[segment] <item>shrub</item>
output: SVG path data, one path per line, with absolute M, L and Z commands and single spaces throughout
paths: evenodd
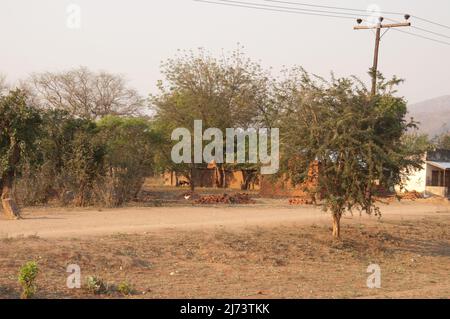
M 136 199 L 138 194 L 141 189 L 146 177 L 152 174 L 154 167 L 155 144 L 157 143 L 157 138 L 155 134 L 152 130 L 148 121 L 143 118 L 125 118 L 113 116 L 108 116 L 98 122 L 99 134 L 99 138 L 105 146 L 104 175 L 97 180 L 97 185 L 95 191 L 103 205 L 108 206 L 119 206 L 125 203 Z
M 97 295 L 106 293 L 107 291 L 107 286 L 101 278 L 94 276 L 88 276 L 86 282 L 86 287 L 89 292 Z
M 132 294 L 134 290 L 132 286 L 132 285 L 127 282 L 121 282 L 117 287 L 117 291 L 122 294 L 122 295 L 127 296 Z
M 57 200 L 59 205 L 66 205 L 85 206 L 93 204 L 92 191 L 95 182 L 103 172 L 104 150 L 103 144 L 97 138 L 98 129 L 95 122 L 82 119 L 74 118 L 64 111 L 49 110 L 44 112 L 42 116 L 43 120 L 41 126 L 36 151 L 22 168 L 16 190 L 21 203 L 27 205 L 46 204 L 52 200 Z
M 35 281 L 39 271 L 37 263 L 32 260 L 21 267 L 19 273 L 18 279 L 21 286 L 22 286 L 22 290 L 21 299 L 27 299 L 32 298 L 35 294 L 37 290 L 37 285 L 36 287 Z
M 66 112 L 58 110 L 43 111 L 41 123 L 35 151 L 22 166 L 16 186 L 16 194 L 21 204 L 26 205 L 33 205 L 53 203 L 64 206 L 70 205 L 79 206 L 87 206 L 91 205 L 111 207 L 116 207 L 136 199 L 141 189 L 146 177 L 153 173 L 155 156 L 156 144 L 160 143 L 156 134 L 151 128 L 150 122 L 144 118 L 125 118 L 114 116 L 109 116 L 97 122 L 85 119 L 75 118 Z

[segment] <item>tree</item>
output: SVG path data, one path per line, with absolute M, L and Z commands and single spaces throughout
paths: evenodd
M 245 129 L 257 126 L 261 121 L 262 111 L 269 100 L 268 95 L 271 79 L 258 63 L 253 62 L 244 56 L 240 48 L 219 60 L 202 49 L 197 52 L 182 52 L 175 59 L 169 59 L 162 64 L 162 72 L 166 79 L 158 83 L 159 93 L 155 96 L 151 96 L 152 107 L 156 114 L 156 121 L 166 139 L 170 142 L 171 132 L 176 128 L 186 128 L 193 132 L 194 120 L 203 120 L 203 128 L 217 128 L 225 132 L 225 128 L 241 128 Z M 167 159 L 171 156 L 169 147 L 164 157 L 168 169 L 174 169 L 190 178 L 191 187 L 195 188 L 193 176 L 196 168 L 205 164 L 195 163 L 171 165 Z M 221 186 L 225 185 L 224 171 L 226 166 L 222 163 L 218 163 L 221 179 Z
M 394 96 L 394 88 L 400 81 L 395 79 L 381 83 L 377 96 L 373 97 L 358 79 L 334 78 L 329 82 L 312 77 L 303 70 L 299 69 L 279 87 L 278 98 L 282 108 L 278 122 L 280 126 L 283 169 L 296 184 L 307 179 L 309 169 L 314 162 L 319 162 L 317 187 L 309 191 L 321 195 L 323 209 L 331 212 L 333 219 L 333 237 L 340 238 L 340 219 L 346 211 L 359 210 L 370 214 L 381 215 L 373 195 L 377 185 L 401 185 L 403 174 L 408 174 L 411 170 L 420 168 L 422 154 L 418 151 L 412 151 L 402 143 L 402 136 L 415 124 L 404 120 L 407 111 L 405 100 Z
M 0 94 L 5 94 L 7 92 L 8 88 L 8 86 L 6 80 L 6 76 L 5 76 L 1 74 L 0 75 Z
M 56 109 L 68 111 L 71 115 L 82 118 L 93 120 L 101 118 L 107 115 L 132 116 L 140 114 L 144 106 L 144 99 L 140 96 L 136 90 L 127 87 L 125 79 L 121 76 L 105 72 L 99 72 L 95 73 L 83 67 L 58 73 L 52 73 L 48 72 L 40 74 L 33 74 L 27 86 L 34 95 L 34 99 L 42 109 Z
M 128 201 L 135 199 L 142 186 L 145 178 L 153 173 L 155 153 L 159 144 L 158 136 L 153 131 L 149 120 L 145 118 L 131 118 L 112 116 L 108 116 L 96 122 L 85 119 L 75 118 L 65 111 L 59 110 L 47 110 L 42 113 L 42 122 L 40 126 L 36 149 L 23 166 L 17 188 L 18 197 L 24 204 L 44 204 L 56 199 L 63 205 L 71 204 L 78 206 L 98 205 L 112 207 L 119 206 Z
M 119 206 L 126 202 L 136 198 L 143 185 L 145 178 L 151 175 L 155 168 L 154 161 L 156 150 L 159 146 L 159 138 L 152 128 L 148 119 L 142 118 L 122 118 L 114 116 L 108 116 L 98 122 L 99 133 L 99 137 L 105 146 L 104 172 L 103 176 L 104 180 L 99 191 L 105 195 L 103 200 L 110 206 Z
M 15 90 L 6 95 L 0 95 L 0 102 L 0 131 L 0 188 L 2 204 L 4 212 L 9 218 L 20 218 L 20 211 L 15 201 L 13 194 L 13 185 L 23 159 L 26 153 L 32 149 L 37 135 L 40 121 L 40 117 L 37 111 L 26 103 L 26 95 L 20 90 Z
M 434 141 L 436 146 L 437 147 L 441 149 L 450 149 L 450 133 L 448 132 L 442 134 L 441 135 L 436 137 Z
M 427 134 L 421 134 L 414 130 L 407 133 L 402 136 L 402 143 L 405 147 L 409 153 L 419 154 L 420 153 L 424 154 L 428 151 L 433 150 L 434 146 L 432 142 L 430 140 Z

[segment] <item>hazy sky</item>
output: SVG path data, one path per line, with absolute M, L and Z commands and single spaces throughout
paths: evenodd
M 351 28 L 355 23 L 351 20 L 309 16 L 212 5 L 186 0 L 4 0 L 0 0 L 0 73 L 6 74 L 11 82 L 37 71 L 55 71 L 83 65 L 96 70 L 100 69 L 124 74 L 133 86 L 146 95 L 155 91 L 156 81 L 161 78 L 159 68 L 161 61 L 176 54 L 177 49 L 204 47 L 218 55 L 222 49 L 227 51 L 235 48 L 238 42 L 245 46 L 248 56 L 278 70 L 284 65 L 301 65 L 311 72 L 327 76 L 331 70 L 341 76 L 354 74 L 368 80 L 366 73 L 372 62 L 374 37 L 371 31 L 355 31 Z M 450 93 L 450 47 L 390 30 L 382 39 L 380 61 L 380 70 L 388 76 L 395 74 L 407 80 L 400 91 L 411 103 Z M 384 11 L 405 12 L 450 25 L 450 0 L 381 0 L 377 1 L 355 0 L 290 0 L 309 3 L 365 9 L 371 4 L 376 4 Z M 70 4 L 77 4 L 81 10 L 81 29 L 68 28 L 74 25 L 66 11 Z M 450 35 L 450 30 L 412 20 L 415 25 Z M 433 37 L 450 42 L 450 38 Z M 408 31 L 419 33 L 418 29 Z

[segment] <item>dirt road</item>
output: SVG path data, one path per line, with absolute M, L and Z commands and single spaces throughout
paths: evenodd
M 290 207 L 279 202 L 266 202 L 243 207 L 183 207 L 127 208 L 106 210 L 28 209 L 24 211 L 24 219 L 19 221 L 0 220 L 0 298 L 19 298 L 21 289 L 17 282 L 17 272 L 28 261 L 36 261 L 40 268 L 37 298 L 124 298 L 123 294 L 115 288 L 121 282 L 133 288 L 128 298 L 402 298 L 447 298 L 450 287 L 448 262 L 450 254 L 450 206 L 444 202 L 436 203 L 419 200 L 382 206 L 382 222 L 364 215 L 346 216 L 343 221 L 341 241 L 332 240 L 330 229 L 330 215 L 312 206 Z M 82 289 L 67 289 L 67 265 L 78 264 L 82 270 Z M 368 268 L 373 263 L 382 268 L 382 289 L 367 288 Z M 99 295 L 89 291 L 86 279 L 95 275 L 108 288 Z
M 290 225 L 294 224 L 307 225 L 329 223 L 330 216 L 318 208 L 306 206 L 296 207 L 276 207 L 276 205 L 249 205 L 251 206 L 225 207 L 196 207 L 190 206 L 178 207 L 123 208 L 119 209 L 97 210 L 89 209 L 83 210 L 53 209 L 32 209 L 24 210 L 23 215 L 24 219 L 19 221 L 11 221 L 0 218 L 0 237 L 12 237 L 36 235 L 43 238 L 81 237 L 114 234 L 118 233 L 135 234 L 165 230 L 202 229 L 220 228 L 233 229 L 254 226 L 265 226 Z M 412 219 L 435 215 L 450 216 L 450 205 L 443 203 L 415 202 L 392 203 L 388 206 L 382 205 L 383 220 L 391 220 Z M 344 223 L 356 223 L 375 218 L 355 213 L 354 217 L 348 214 L 344 219 Z

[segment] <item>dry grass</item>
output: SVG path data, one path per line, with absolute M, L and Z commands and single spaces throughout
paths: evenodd
M 365 224 L 351 224 L 343 227 L 343 241 L 332 241 L 328 226 L 285 226 L 266 228 L 254 228 L 233 232 L 222 230 L 211 231 L 169 232 L 155 234 L 135 235 L 118 234 L 111 236 L 82 239 L 41 239 L 37 237 L 10 239 L 2 239 L 0 254 L 2 269 L 0 276 L 0 297 L 7 298 L 18 297 L 17 271 L 22 263 L 36 259 L 40 268 L 38 298 L 119 298 L 123 295 L 112 291 L 100 296 L 91 294 L 86 289 L 70 290 L 65 285 L 67 276 L 66 267 L 70 264 L 81 265 L 83 283 L 88 275 L 99 275 L 111 287 L 125 281 L 133 286 L 136 293 L 128 298 L 347 298 L 362 297 L 433 297 L 448 298 L 450 289 L 450 221 L 443 217 L 434 217 L 415 222 L 372 222 Z M 370 263 L 380 264 L 382 271 L 382 289 L 370 289 L 366 288 L 367 268 Z

